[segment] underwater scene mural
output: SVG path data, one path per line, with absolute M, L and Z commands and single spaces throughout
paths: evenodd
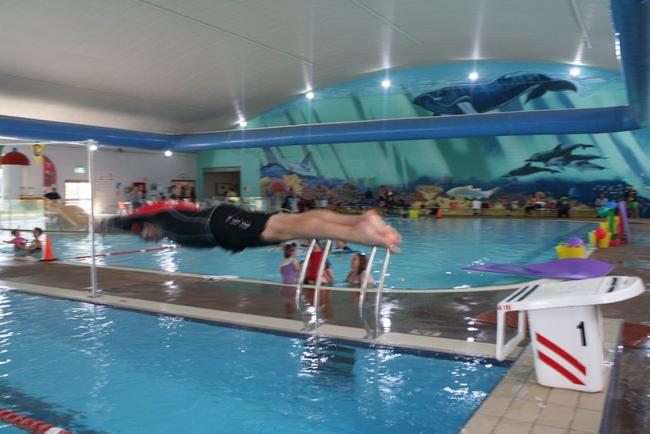
M 470 207 L 472 201 L 481 200 L 484 207 L 502 208 L 525 207 L 532 201 L 552 207 L 561 201 L 571 200 L 574 210 L 592 208 L 602 192 L 610 201 L 631 195 L 628 190 L 631 185 L 644 215 L 648 217 L 650 192 L 650 129 L 606 134 L 587 134 L 493 137 L 290 146 L 262 148 L 204 151 L 199 159 L 199 178 L 203 168 L 241 166 L 243 183 L 251 185 L 250 195 L 271 197 L 280 200 L 290 194 L 309 200 L 325 200 L 343 205 L 364 202 L 369 188 L 376 199 L 380 192 L 390 192 L 394 203 L 412 206 Z M 623 82 L 618 72 L 586 68 L 576 78 L 569 74 L 570 65 L 504 62 L 484 62 L 441 65 L 391 72 L 392 87 L 385 91 L 379 84 L 385 75 L 377 75 L 317 91 L 313 101 L 300 98 L 273 109 L 249 121 L 249 128 L 401 117 L 463 115 L 496 111 L 540 110 L 615 106 L 627 104 Z M 481 78 L 473 82 L 466 75 L 473 70 L 480 70 Z

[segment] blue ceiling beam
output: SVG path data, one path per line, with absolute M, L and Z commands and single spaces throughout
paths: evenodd
M 473 114 L 452 116 L 426 117 L 292 126 L 193 134 L 176 137 L 174 141 L 174 149 L 180 151 L 197 151 L 216 149 L 282 146 L 287 145 L 341 143 L 429 139 L 519 135 L 529 135 L 590 134 L 626 131 L 638 128 L 628 106 L 602 108 L 584 109 L 545 110 Z
M 89 140 L 94 140 L 101 144 L 118 147 L 131 147 L 155 150 L 169 149 L 172 145 L 172 140 L 174 136 L 170 135 L 137 131 L 59 122 L 4 116 L 0 116 L 0 144 L 2 144 L 2 138 L 9 139 L 47 142 L 52 141 L 75 142 Z
M 649 102 L 650 98 L 650 0 L 611 0 L 612 11 L 622 67 L 627 91 L 628 101 L 635 117 L 640 127 L 646 127 L 650 120 Z

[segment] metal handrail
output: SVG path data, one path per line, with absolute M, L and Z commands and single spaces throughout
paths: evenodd
M 312 239 L 307 250 L 300 273 L 298 282 L 296 287 L 295 298 L 296 312 L 302 316 L 302 309 L 301 305 L 302 297 L 302 291 L 309 263 L 314 247 L 316 243 L 316 239 Z
M 376 329 L 374 338 L 378 338 L 382 332 L 381 328 L 380 313 L 380 307 L 383 294 L 384 282 L 390 259 L 391 253 L 389 249 L 387 249 L 383 264 L 379 282 L 378 285 L 376 294 L 375 309 Z
M 369 333 L 369 329 L 365 320 L 364 308 L 365 300 L 366 295 L 370 277 L 372 272 L 372 267 L 377 251 L 377 247 L 373 247 L 370 253 L 365 269 L 359 296 L 359 315 L 362 323 L 366 325 L 366 329 Z

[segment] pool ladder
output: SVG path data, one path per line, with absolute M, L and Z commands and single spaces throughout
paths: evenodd
M 300 273 L 295 295 L 296 312 L 304 319 L 306 331 L 312 331 L 321 326 L 320 311 L 320 303 L 323 275 L 326 267 L 327 259 L 331 251 L 332 244 L 332 240 L 326 240 L 323 250 L 323 254 L 318 268 L 318 272 L 314 287 L 314 313 L 313 322 L 303 315 L 303 308 L 304 302 L 303 291 L 304 283 L 310 259 L 314 250 L 317 240 L 312 239 L 307 250 Z M 359 294 L 358 311 L 360 319 L 366 329 L 368 339 L 374 339 L 380 336 L 383 330 L 381 322 L 381 308 L 385 279 L 391 255 L 387 248 L 382 267 L 380 277 L 376 290 L 374 315 L 375 321 L 374 331 L 370 326 L 365 316 L 365 301 L 373 265 L 378 249 L 376 246 L 371 249 L 364 273 L 362 283 Z

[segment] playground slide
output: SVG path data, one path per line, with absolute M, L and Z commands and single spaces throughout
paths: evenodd
M 84 227 L 88 226 L 88 214 L 81 208 L 75 205 L 65 205 L 49 200 L 45 200 L 46 209 L 49 211 L 57 214 L 71 225 L 76 228 Z

